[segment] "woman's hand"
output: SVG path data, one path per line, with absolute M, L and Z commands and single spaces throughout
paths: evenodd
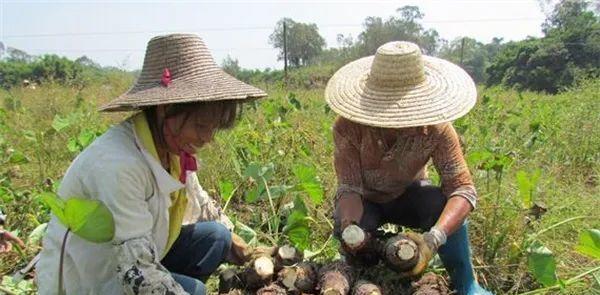
M 340 219 L 341 230 L 345 229 L 348 225 L 355 224 L 359 224 L 363 214 L 364 209 L 362 199 L 360 195 L 354 193 L 344 194 L 345 195 L 340 196 L 337 202 L 337 209 L 340 215 L 339 217 Z
M 8 252 L 12 250 L 12 243 L 16 243 L 19 247 L 23 248 L 26 246 L 25 245 L 22 240 L 18 238 L 18 237 L 7 231 L 2 229 L 0 229 L 0 253 L 4 253 Z

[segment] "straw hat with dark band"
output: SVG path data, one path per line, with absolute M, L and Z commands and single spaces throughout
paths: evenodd
M 173 34 L 153 38 L 148 43 L 143 67 L 140 76 L 133 87 L 125 93 L 101 108 L 102 111 L 130 111 L 140 109 L 144 107 L 165 104 L 224 100 L 241 100 L 251 98 L 259 98 L 267 95 L 264 91 L 237 80 L 219 68 L 203 42 L 198 36 L 191 34 Z
M 336 72 L 327 84 L 325 95 L 328 105 L 339 115 L 354 122 L 375 127 L 398 128 L 431 125 L 454 120 L 466 114 L 475 105 L 477 93 L 474 82 L 466 72 L 456 65 L 441 59 L 422 55 L 418 45 L 408 42 L 390 42 L 379 47 L 375 55 L 359 59 L 346 65 Z

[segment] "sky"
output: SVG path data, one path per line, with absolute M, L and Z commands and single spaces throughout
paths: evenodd
M 227 55 L 239 60 L 240 67 L 261 69 L 268 68 L 283 69 L 283 61 L 277 61 L 277 51 L 269 44 L 268 39 L 277 21 L 284 17 L 292 18 L 296 22 L 315 23 L 329 47 L 337 47 L 337 34 L 356 37 L 362 32 L 365 18 L 375 16 L 385 19 L 397 13 L 396 9 L 406 5 L 417 5 L 424 14 L 422 22 L 425 28 L 435 28 L 443 39 L 451 40 L 465 35 L 487 43 L 494 37 L 502 37 L 506 41 L 523 39 L 529 36 L 542 36 L 541 25 L 545 18 L 538 0 L 432 0 L 410 1 L 290 1 L 114 1 L 50 1 L 0 0 L 0 42 L 35 55 L 50 53 L 66 56 L 73 59 L 85 55 L 104 66 L 114 66 L 130 70 L 141 68 L 146 44 L 153 36 L 175 32 L 196 33 L 203 39 L 219 65 Z

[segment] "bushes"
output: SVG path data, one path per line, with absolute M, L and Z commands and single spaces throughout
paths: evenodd
M 56 55 L 44 55 L 40 57 L 27 60 L 19 59 L 9 59 L 0 61 L 0 87 L 7 89 L 16 86 L 22 85 L 25 80 L 38 84 L 49 82 L 55 82 L 63 85 L 80 86 L 86 85 L 92 80 L 101 78 L 113 70 L 109 69 L 104 69 L 93 63 L 89 63 L 89 59 L 82 57 L 75 61 L 70 60 L 65 57 L 60 57 Z

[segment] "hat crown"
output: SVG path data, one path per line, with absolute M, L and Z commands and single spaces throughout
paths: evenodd
M 192 78 L 203 73 L 218 70 L 218 66 L 214 61 L 208 49 L 200 37 L 193 34 L 171 34 L 153 38 L 148 42 L 142 70 L 138 79 L 137 84 L 139 85 L 160 83 L 165 69 L 169 71 L 172 80 Z
M 384 44 L 378 48 L 372 63 L 370 73 L 367 79 L 367 87 L 373 90 L 390 90 L 415 86 L 423 82 L 426 76 L 424 68 L 424 64 L 420 48 L 414 43 L 402 41 L 397 41 Z

